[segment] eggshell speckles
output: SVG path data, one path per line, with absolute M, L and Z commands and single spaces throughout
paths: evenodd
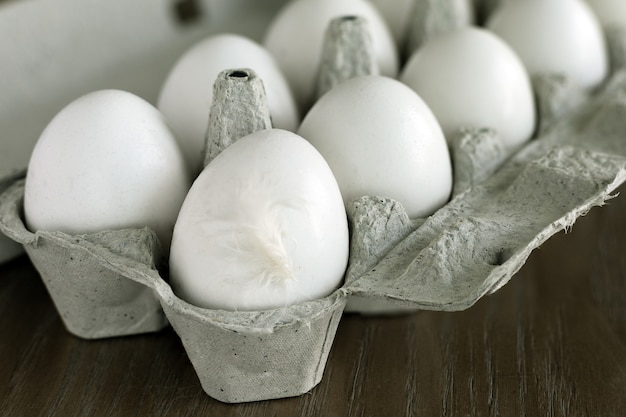
M 328 165 L 317 151 L 305 140 L 294 133 L 277 129 L 268 129 L 251 134 L 233 143 L 208 164 L 194 183 L 182 207 L 176 225 L 172 242 L 170 264 L 172 284 L 178 296 L 195 305 L 214 309 L 237 310 L 263 310 L 321 298 L 331 293 L 340 285 L 347 264 L 349 241 L 346 213 L 337 184 Z
M 303 120 L 298 133 L 311 142 L 325 158 L 333 171 L 342 192 L 345 203 L 362 196 L 379 196 L 392 198 L 402 203 L 411 217 L 427 216 L 446 203 L 450 195 L 452 183 L 450 156 L 442 131 L 431 111 L 419 96 L 407 86 L 394 79 L 381 76 L 362 76 L 345 81 L 320 98 Z
M 168 248 L 174 223 L 190 182 L 183 156 L 172 133 L 161 114 L 146 101 L 130 93 L 117 90 L 101 90 L 80 97 L 64 108 L 48 125 L 37 142 L 30 160 L 25 187 L 24 208 L 27 225 L 32 230 L 62 231 L 68 233 L 88 233 L 128 227 L 150 227 L 156 231 L 164 247 Z

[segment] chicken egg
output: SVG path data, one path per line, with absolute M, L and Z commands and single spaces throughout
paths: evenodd
M 504 145 L 511 150 L 517 148 L 531 137 L 535 129 L 536 119 L 535 104 L 531 82 L 523 64 L 511 48 L 491 32 L 475 27 L 466 27 L 440 36 L 431 40 L 413 53 L 403 70 L 400 80 L 417 92 L 435 114 L 448 140 L 461 128 L 477 128 L 488 127 L 497 130 Z
M 379 196 L 395 199 L 403 205 L 410 217 L 423 217 L 429 215 L 446 203 L 450 196 L 452 184 L 452 172 L 449 151 L 442 130 L 430 109 L 418 95 L 408 87 L 397 80 L 382 76 L 371 75 L 352 78 L 336 86 L 320 98 L 307 114 L 298 130 L 298 134 L 309 140 L 328 162 L 337 180 L 346 205 L 356 198 L 364 196 Z
M 348 261 L 349 238 L 346 212 L 337 183 L 326 161 L 308 142 L 294 133 L 279 129 L 266 129 L 246 136 L 233 143 L 208 164 L 195 181 L 186 198 L 176 222 L 171 248 L 170 271 L 173 288 L 181 298 L 194 305 L 207 308 L 230 310 L 262 310 L 281 307 L 324 297 L 340 286 Z
M 25 185 L 24 212 L 27 227 L 32 231 L 58 231 L 75 234 L 133 227 L 150 227 L 156 232 L 163 247 L 168 249 L 176 216 L 190 185 L 189 175 L 184 159 L 173 134 L 162 115 L 150 104 L 134 94 L 119 90 L 100 90 L 79 97 L 64 108 L 52 119 L 37 141 L 29 162 Z
M 498 35 L 514 49 L 532 76 L 544 73 L 559 73 L 567 76 L 582 88 L 595 88 L 606 78 L 608 71 L 608 59 L 606 43 L 602 29 L 596 17 L 588 5 L 583 0 L 515 0 L 502 3 L 488 19 L 486 27 Z

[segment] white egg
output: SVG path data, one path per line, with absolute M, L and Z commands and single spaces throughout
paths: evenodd
M 449 16 L 453 16 L 458 23 L 462 25 L 470 25 L 475 22 L 474 9 L 472 0 L 450 0 L 433 2 L 429 0 L 368 0 L 374 4 L 387 23 L 393 35 L 397 45 L 402 50 L 412 27 L 416 20 L 416 8 L 425 5 L 432 8 L 441 7 Z
M 289 305 L 326 296 L 341 285 L 348 259 L 349 237 L 345 209 L 338 186 L 326 161 L 308 142 L 294 133 L 278 129 L 268 129 L 248 135 L 231 145 L 209 163 L 196 180 L 183 204 L 175 227 L 171 249 L 170 271 L 173 288 L 178 295 L 189 303 L 206 308 L 233 310 L 262 310 Z
M 594 12 L 601 24 L 605 27 L 622 27 L 626 28 L 626 1 L 622 0 L 587 0 L 587 2 Z
M 476 128 L 489 127 L 497 130 L 505 146 L 512 150 L 528 140 L 535 130 L 536 118 L 535 104 L 531 82 L 523 65 L 511 48 L 495 35 L 485 30 L 473 27 L 466 27 L 441 36 L 425 44 L 412 55 L 402 72 L 400 80 L 417 92 L 435 114 L 448 140 L 461 128 L 471 127 Z
M 450 195 L 452 184 L 452 175 L 449 151 L 442 131 L 430 109 L 417 94 L 405 85 L 396 80 L 381 76 L 364 76 L 351 79 L 340 84 L 320 98 L 305 117 L 297 132 L 312 143 L 328 162 L 337 180 L 346 205 L 355 198 L 363 196 L 377 196 L 393 198 L 403 204 L 410 217 L 423 217 L 431 214 L 446 203 Z
M 413 10 L 418 0 L 369 0 L 377 9 L 386 22 L 396 42 L 398 49 L 402 47 L 406 38 L 407 32 L 410 26 L 413 15 Z
M 264 47 L 244 36 L 232 34 L 219 34 L 207 38 L 195 44 L 182 55 L 171 70 L 160 91 L 157 106 L 169 121 L 179 141 L 191 169 L 197 174 L 202 167 L 203 153 L 210 109 L 213 101 L 213 85 L 219 73 L 228 69 L 251 68 L 259 77 L 263 81 L 273 126 L 294 131 L 300 121 L 299 113 L 292 93 L 287 81 L 271 55 Z
M 161 114 L 149 103 L 130 93 L 118 90 L 100 90 L 83 96 L 72 102 L 54 117 L 43 132 L 35 146 L 29 163 L 25 186 L 24 207 L 26 224 L 30 230 L 60 231 L 73 234 L 131 227 L 150 227 L 156 232 L 164 248 L 168 249 L 176 217 L 190 184 L 189 176 L 185 162 L 176 140 Z
M 608 58 L 604 35 L 597 19 L 587 4 L 581 0 L 525 0 L 504 2 L 490 17 L 487 23 L 487 27 L 502 38 L 515 50 L 531 75 L 543 73 L 562 73 L 583 88 L 592 88 L 598 86 L 608 74 Z
M 301 109 L 307 109 L 314 101 L 315 81 L 320 62 L 325 32 L 332 19 L 340 16 L 353 15 L 364 17 L 369 24 L 374 53 L 381 74 L 396 77 L 398 70 L 398 52 L 392 35 L 386 23 L 374 6 L 364 0 L 294 0 L 286 4 L 270 23 L 263 42 L 267 49 L 273 54 L 288 80 Z

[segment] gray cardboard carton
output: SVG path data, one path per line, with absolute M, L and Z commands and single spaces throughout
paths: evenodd
M 456 169 L 454 195 L 450 202 L 427 219 L 409 219 L 399 203 L 375 196 L 366 196 L 353 202 L 348 211 L 352 225 L 351 258 L 344 285 L 326 298 L 288 307 L 256 312 L 230 312 L 197 308 L 178 298 L 157 268 L 161 253 L 154 235 L 149 229 L 111 231 L 79 236 L 26 230 L 22 217 L 23 180 L 17 180 L 0 198 L 0 230 L 12 239 L 24 245 L 35 266 L 39 270 L 69 330 L 84 337 L 101 337 L 157 330 L 170 323 L 182 341 L 206 394 L 225 402 L 245 402 L 293 396 L 307 392 L 320 381 L 346 303 L 352 304 L 354 311 L 365 313 L 394 312 L 420 309 L 452 311 L 465 309 L 505 285 L 524 263 L 530 253 L 557 232 L 571 228 L 576 219 L 595 206 L 601 206 L 626 179 L 626 72 L 617 69 L 603 90 L 576 100 L 569 94 L 567 81 L 553 74 L 536 81 L 541 120 L 539 136 L 512 156 L 502 155 L 496 134 L 485 129 L 460 133 L 452 149 Z M 130 316 L 138 321 L 129 324 Z
M 320 382 L 346 301 L 346 293 L 342 288 L 322 299 L 287 307 L 258 312 L 236 312 L 204 309 L 192 305 L 177 297 L 155 266 L 161 253 L 155 234 L 149 229 L 128 229 L 81 235 L 69 235 L 58 232 L 31 232 L 26 229 L 20 214 L 23 202 L 24 180 L 19 180 L 0 197 L 0 229 L 25 246 L 28 254 L 41 276 L 68 331 L 83 338 L 97 338 L 128 335 L 160 330 L 170 323 L 180 338 L 206 393 L 222 402 L 245 402 L 301 395 L 307 392 Z
M 626 71 L 617 71 L 604 88 L 558 119 L 551 121 L 550 128 L 496 168 L 488 164 L 482 166 L 491 172 L 484 176 L 480 167 L 481 155 L 464 155 L 462 160 L 468 164 L 455 164 L 455 188 L 452 200 L 427 219 L 408 220 L 396 202 L 371 198 L 352 213 L 351 259 L 346 278 L 346 288 L 350 295 L 347 310 L 365 313 L 397 312 L 409 309 L 444 310 L 449 311 L 467 309 L 483 296 L 499 289 L 519 270 L 532 251 L 557 232 L 570 229 L 577 218 L 595 206 L 602 206 L 626 177 L 626 125 L 622 122 L 626 112 Z M 479 129 L 473 136 L 478 141 L 497 141 L 497 137 Z M 464 149 L 488 150 L 485 155 L 497 156 L 496 147 L 481 144 Z M 549 90 L 561 102 L 563 92 L 553 86 Z M 459 160 L 458 149 L 452 151 L 455 161 Z M 543 109 L 548 116 L 555 112 Z M 569 88 L 565 81 L 562 88 Z
M 160 280 L 156 282 L 163 307 L 174 329 L 180 337 L 205 392 L 212 397 L 224 402 L 237 403 L 295 396 L 308 392 L 321 381 L 327 360 L 346 301 L 343 291 L 339 290 L 322 299 L 294 306 L 260 312 L 233 312 L 203 309 L 191 305 L 175 296 L 170 287 Z
M 83 313 L 77 306 L 114 318 L 126 318 L 127 311 L 116 309 L 117 296 L 95 296 L 95 290 L 85 288 L 111 280 L 116 283 L 103 287 L 116 288 L 124 295 L 137 293 L 133 300 L 150 305 L 148 318 L 139 321 L 151 324 L 153 331 L 166 324 L 160 315 L 162 310 L 182 341 L 206 394 L 225 402 L 244 402 L 300 395 L 310 390 L 320 381 L 346 302 L 357 299 L 365 303 L 363 312 L 373 312 L 371 301 L 384 312 L 421 309 L 450 311 L 466 309 L 482 297 L 495 291 L 508 282 L 524 263 L 530 253 L 557 232 L 571 227 L 577 218 L 594 206 L 601 206 L 626 178 L 626 146 L 623 119 L 626 114 L 626 73 L 617 73 L 603 91 L 595 95 L 509 159 L 485 179 L 472 170 L 460 176 L 464 182 L 449 203 L 427 219 L 409 219 L 396 201 L 375 197 L 363 197 L 349 208 L 353 229 L 350 266 L 343 287 L 323 299 L 283 308 L 256 312 L 230 312 L 198 308 L 177 297 L 154 265 L 160 253 L 153 233 L 146 229 L 109 232 L 91 235 L 71 236 L 58 233 L 32 233 L 25 229 L 21 216 L 24 180 L 19 180 L 0 197 L 0 230 L 24 245 L 47 285 L 65 321 L 71 315 L 93 317 L 94 313 Z M 120 320 L 114 324 L 128 333 L 143 331 Z M 89 325 L 88 320 L 79 319 L 78 328 Z M 91 264 L 76 268 L 76 262 Z M 485 140 L 480 130 L 475 137 Z M 124 289 L 127 283 L 136 290 Z
M 83 338 L 92 339 L 128 335 L 161 330 L 168 324 L 159 302 L 152 289 L 146 285 L 128 279 L 120 270 L 120 265 L 132 262 L 147 266 L 155 271 L 161 253 L 158 241 L 154 233 L 147 229 L 112 231 L 81 235 L 70 235 L 59 232 L 29 232 L 22 221 L 24 179 L 15 182 L 3 195 L 0 211 L 2 219 L 0 229 L 15 241 L 23 245 L 33 264 L 40 274 L 45 285 L 65 326 L 70 333 Z

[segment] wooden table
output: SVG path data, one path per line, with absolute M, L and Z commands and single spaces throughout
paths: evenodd
M 0 417 L 65 416 L 356 416 L 626 416 L 626 196 L 622 196 L 582 217 L 568 234 L 557 234 L 533 254 L 523 268 L 504 288 L 463 312 L 447 313 L 426 311 L 398 317 L 375 318 L 347 315 L 342 319 L 322 382 L 308 394 L 296 398 L 235 405 L 222 404 L 204 394 L 177 335 L 170 329 L 154 334 L 95 341 L 80 340 L 66 332 L 39 277 L 26 256 L 0 267 Z

